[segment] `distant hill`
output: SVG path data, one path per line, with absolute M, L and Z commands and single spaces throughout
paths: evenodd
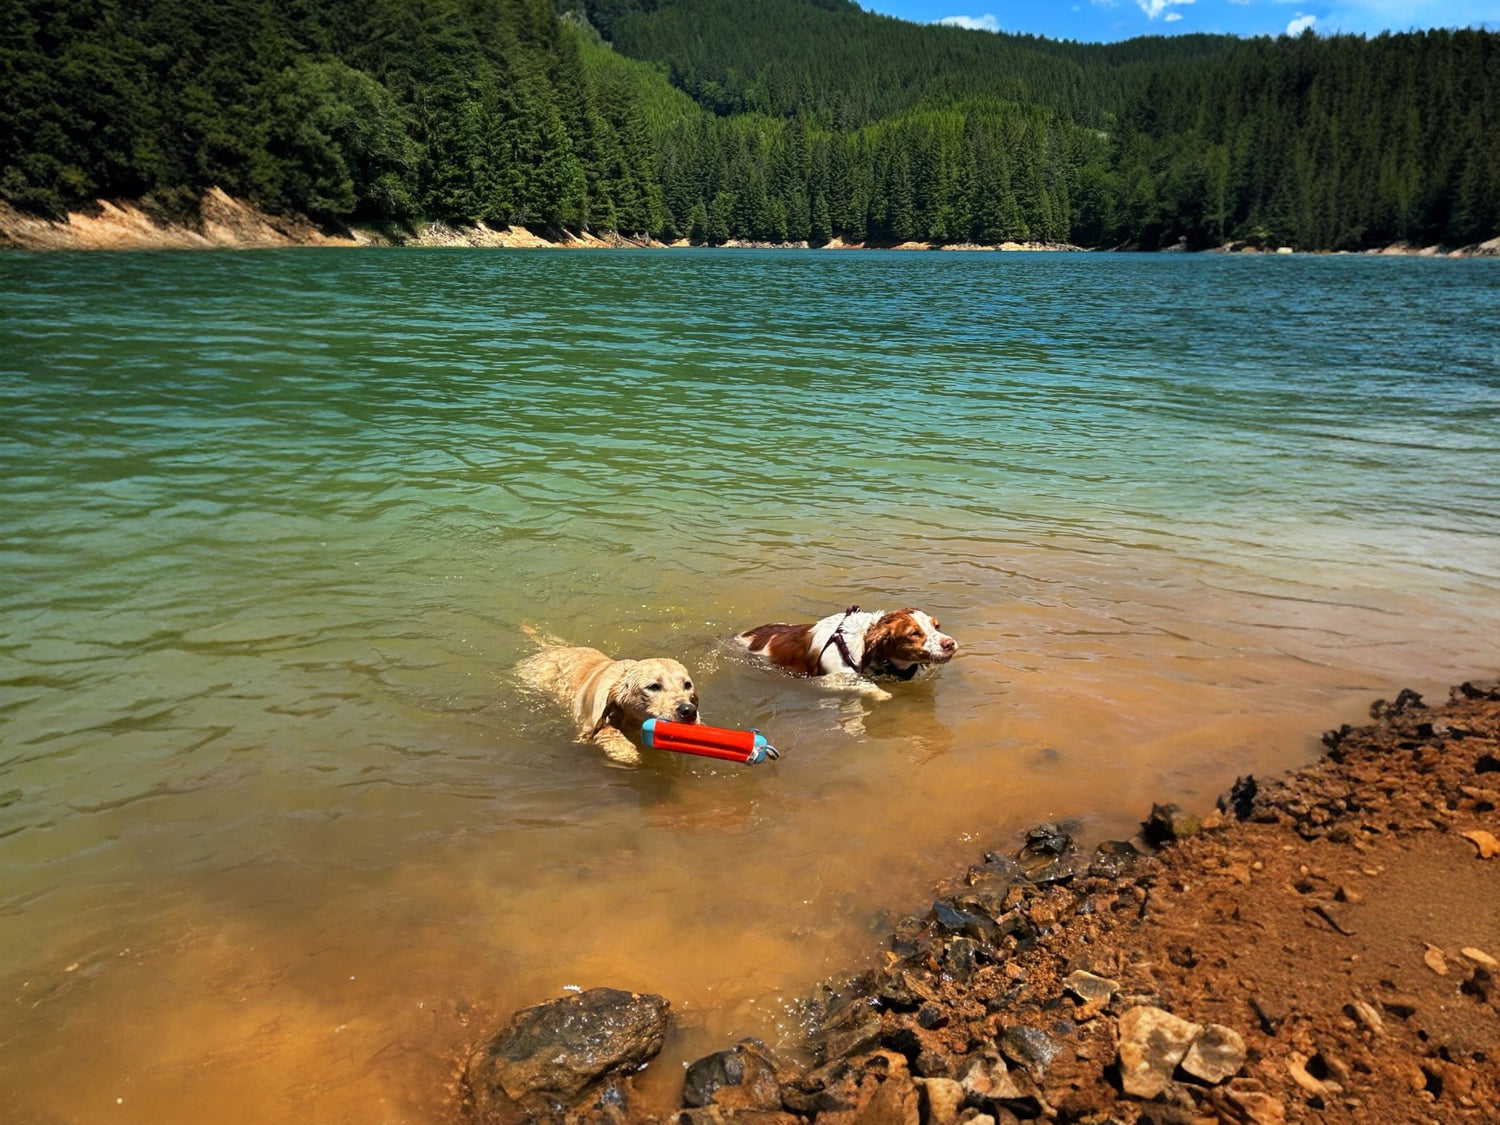
M 585 0 L 587 17 L 624 54 L 660 65 L 676 85 L 705 108 L 722 115 L 756 112 L 777 116 L 811 113 L 830 125 L 858 126 L 924 105 L 987 97 L 1042 105 L 1083 124 L 1100 125 L 1120 107 L 1133 78 L 1146 67 L 1216 57 L 1231 51 L 1242 41 L 1230 36 L 1145 37 L 1110 45 L 1083 44 L 1001 33 L 979 33 L 950 26 L 920 25 L 866 12 L 846 0 Z

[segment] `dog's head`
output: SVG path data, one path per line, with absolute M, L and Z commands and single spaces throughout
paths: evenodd
M 866 662 L 872 665 L 890 664 L 898 668 L 947 663 L 956 653 L 956 641 L 939 630 L 939 622 L 928 614 L 912 607 L 884 613 L 871 627 L 866 638 Z
M 638 732 L 646 719 L 653 718 L 683 723 L 698 723 L 698 695 L 686 666 L 673 659 L 652 658 L 628 662 L 610 689 L 606 705 L 595 726 L 594 734 L 607 725 L 632 733 Z

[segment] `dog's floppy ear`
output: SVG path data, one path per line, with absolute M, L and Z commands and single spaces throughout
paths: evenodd
M 615 693 L 615 688 L 611 687 L 605 706 L 593 727 L 586 736 L 586 740 L 592 740 L 604 729 L 611 726 L 619 727 L 619 720 L 625 717 L 625 712 Z
M 889 658 L 892 649 L 896 648 L 901 632 L 909 625 L 916 610 L 910 607 L 894 611 L 888 611 L 872 625 L 866 635 L 864 663 L 879 663 Z

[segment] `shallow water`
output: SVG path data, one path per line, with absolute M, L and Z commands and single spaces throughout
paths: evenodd
M 642 1080 L 648 1099 L 673 1097 L 682 1062 L 745 1035 L 789 1032 L 786 1002 L 826 972 L 873 962 L 894 912 L 925 907 L 934 881 L 1043 818 L 1078 816 L 1087 839 L 1128 833 L 1153 799 L 1206 805 L 1237 776 L 1309 761 L 1321 730 L 1359 717 L 1372 697 L 1497 672 L 1500 617 L 1500 262 L 1306 257 L 423 250 L 0 256 L 0 546 L 0 1116 L 26 1121 L 434 1122 L 450 1115 L 454 1059 L 509 1011 L 578 984 L 657 990 L 673 1000 L 680 1030 Z M 785 756 L 755 769 L 658 755 L 636 772 L 609 768 L 551 707 L 520 693 L 508 669 L 531 649 L 523 625 L 622 656 L 676 655 L 697 672 L 707 722 L 765 729 Z M 875 705 L 831 695 L 743 662 L 721 639 L 766 619 L 810 620 L 850 605 L 928 608 L 961 643 L 960 657 Z

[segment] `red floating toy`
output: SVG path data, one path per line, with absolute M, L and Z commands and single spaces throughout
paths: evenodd
M 767 758 L 779 758 L 779 752 L 757 730 L 734 730 L 709 726 L 699 723 L 688 724 L 653 718 L 646 720 L 642 728 L 643 742 L 648 747 L 756 765 Z

